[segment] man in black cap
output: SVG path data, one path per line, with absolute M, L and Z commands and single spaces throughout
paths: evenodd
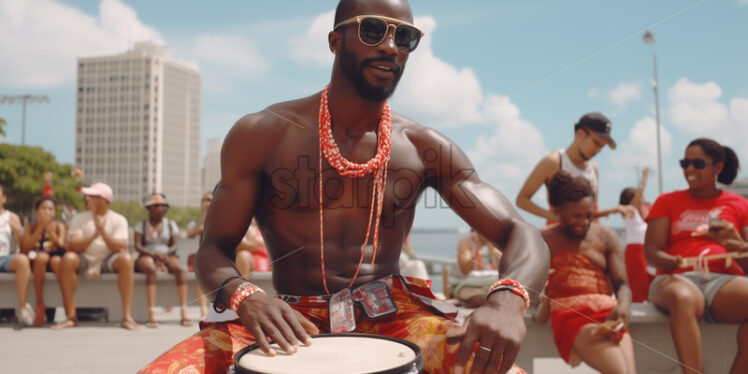
M 538 163 L 526 180 L 516 199 L 516 206 L 538 216 L 545 218 L 550 222 L 558 221 L 558 217 L 549 210 L 539 206 L 532 202 L 532 198 L 542 184 L 547 183 L 557 171 L 562 170 L 567 172 L 573 177 L 581 176 L 589 181 L 594 191 L 594 200 L 597 205 L 598 187 L 598 167 L 591 159 L 602 150 L 606 144 L 612 149 L 616 149 L 616 143 L 611 136 L 611 121 L 601 113 L 593 112 L 583 115 L 574 127 L 575 133 L 573 142 L 569 147 L 551 152 Z

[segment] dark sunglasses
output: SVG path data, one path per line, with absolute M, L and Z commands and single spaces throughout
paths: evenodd
M 390 26 L 395 27 L 394 40 L 396 45 L 401 51 L 409 53 L 416 49 L 420 40 L 424 33 L 415 26 L 406 22 L 396 19 L 388 17 L 372 15 L 361 15 L 342 21 L 334 26 L 334 31 L 342 26 L 354 23 L 358 23 L 358 35 L 361 42 L 366 45 L 371 46 L 375 46 L 381 43 L 387 36 Z
M 706 159 L 701 158 L 697 158 L 693 159 L 684 158 L 679 161 L 681 167 L 684 169 L 688 168 L 691 164 L 696 169 L 703 169 L 706 167 L 707 163 Z

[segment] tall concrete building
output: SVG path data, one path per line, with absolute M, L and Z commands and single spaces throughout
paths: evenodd
M 181 206 L 195 206 L 199 204 L 201 189 L 200 166 L 200 136 L 201 78 L 198 72 L 168 58 L 165 48 L 148 43 L 138 43 L 133 49 L 122 54 L 110 56 L 79 58 L 78 63 L 75 163 L 84 173 L 84 182 L 89 183 L 101 181 L 113 186 L 115 200 L 142 202 L 147 195 L 154 192 L 165 193 L 170 204 Z

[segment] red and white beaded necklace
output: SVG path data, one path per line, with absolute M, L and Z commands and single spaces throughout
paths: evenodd
M 374 172 L 374 184 L 372 192 L 371 205 L 368 224 L 359 262 L 348 288 L 354 284 L 363 261 L 366 246 L 368 242 L 374 213 L 374 202 L 377 202 L 372 246 L 373 252 L 371 263 L 375 261 L 377 250 L 380 218 L 383 206 L 383 195 L 387 172 L 387 166 L 390 156 L 392 126 L 390 109 L 386 101 L 378 129 L 377 151 L 375 156 L 365 163 L 360 164 L 351 162 L 342 156 L 333 136 L 331 125 L 331 118 L 328 106 L 328 85 L 322 90 L 319 113 L 319 199 L 320 233 L 320 252 L 322 279 L 325 292 L 330 294 L 326 282 L 324 251 L 323 195 L 322 166 L 322 159 L 323 155 L 329 164 L 335 168 L 340 176 L 360 178 Z

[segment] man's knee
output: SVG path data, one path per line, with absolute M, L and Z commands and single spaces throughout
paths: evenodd
M 124 251 L 119 253 L 114 261 L 112 265 L 112 269 L 117 273 L 128 272 L 134 272 L 134 261 L 132 256 L 128 252 Z

